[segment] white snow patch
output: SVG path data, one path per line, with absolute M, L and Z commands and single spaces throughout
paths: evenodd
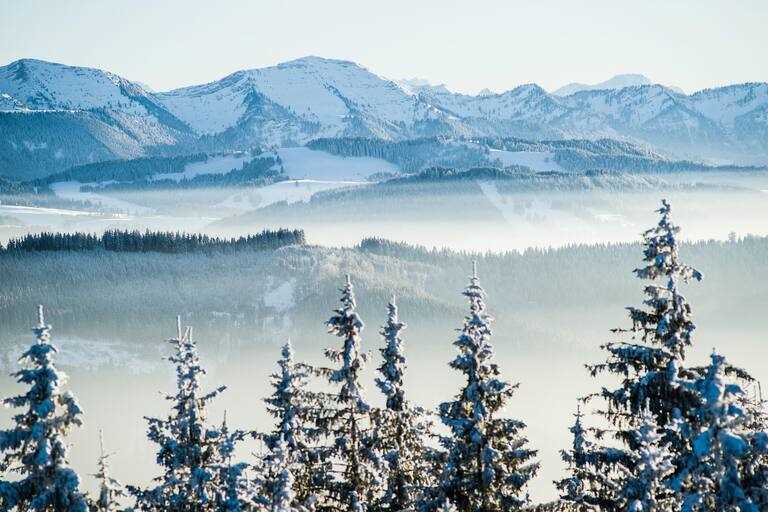
M 553 171 L 564 172 L 564 170 L 556 163 L 552 152 L 529 151 L 519 151 L 515 152 L 495 149 L 490 149 L 490 158 L 497 159 L 505 166 L 516 165 L 526 166 L 536 171 Z
M 213 156 L 204 161 L 187 163 L 183 171 L 175 173 L 168 173 L 155 175 L 152 179 L 156 180 L 163 179 L 170 179 L 178 182 L 184 179 L 191 179 L 198 175 L 207 174 L 224 174 L 236 169 L 240 169 L 244 163 L 248 162 L 253 159 L 249 155 L 243 154 L 225 155 Z
M 283 163 L 284 170 L 289 177 L 320 180 L 348 181 L 365 180 L 368 176 L 380 172 L 394 173 L 399 172 L 399 167 L 382 159 L 370 157 L 346 157 L 338 156 L 322 151 L 317 151 L 304 147 L 279 148 L 277 152 Z
M 287 311 L 295 305 L 294 296 L 296 285 L 295 279 L 287 280 L 273 290 L 265 294 L 264 299 L 265 306 L 273 308 L 280 313 Z
M 53 215 L 70 217 L 93 216 L 98 216 L 98 213 L 85 211 L 62 209 L 28 206 L 8 205 L 0 205 L 0 212 L 16 216 L 38 215 Z

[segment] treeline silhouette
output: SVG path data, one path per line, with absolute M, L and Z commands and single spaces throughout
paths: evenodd
M 79 232 L 70 233 L 48 232 L 29 234 L 19 238 L 10 240 L 5 247 L 0 246 L 0 252 L 76 251 L 105 250 L 119 252 L 145 252 L 184 253 L 209 250 L 271 250 L 290 245 L 302 245 L 306 243 L 305 233 L 301 230 L 278 229 L 280 230 L 265 230 L 260 233 L 232 238 L 214 237 L 202 234 L 194 234 L 179 232 L 108 230 L 101 235 Z
M 404 172 L 412 173 L 435 167 L 462 169 L 485 167 L 506 167 L 499 154 L 490 150 L 499 150 L 513 152 L 539 152 L 550 153 L 553 161 L 567 171 L 578 172 L 605 170 L 638 173 L 668 173 L 694 171 L 708 171 L 755 170 L 759 167 L 726 165 L 716 166 L 685 160 L 672 160 L 631 142 L 608 139 L 589 140 L 577 139 L 549 140 L 528 140 L 514 137 L 508 138 L 483 137 L 479 138 L 445 137 L 431 137 L 401 141 L 387 141 L 375 139 L 354 137 L 350 138 L 318 138 L 306 145 L 312 149 L 322 150 L 341 156 L 360 156 L 380 158 L 399 165 Z
M 206 173 L 187 178 L 177 179 L 162 178 L 163 175 L 151 175 L 135 181 L 117 182 L 112 182 L 101 185 L 84 185 L 79 189 L 84 192 L 127 191 L 160 190 L 171 190 L 215 187 L 262 186 L 286 179 L 280 157 L 276 156 L 262 156 L 243 163 L 241 168 L 235 168 L 224 173 Z

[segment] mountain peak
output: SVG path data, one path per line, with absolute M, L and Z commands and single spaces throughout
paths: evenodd
M 605 81 L 595 84 L 571 83 L 564 86 L 556 90 L 551 93 L 557 96 L 567 96 L 585 90 L 615 90 L 630 87 L 648 85 L 653 83 L 649 78 L 641 74 L 619 74 Z
M 396 84 L 407 93 L 413 95 L 422 92 L 441 94 L 450 94 L 451 92 L 445 84 L 432 84 L 429 80 L 422 78 L 413 78 L 409 79 L 403 79 L 394 81 Z
M 308 55 L 280 63 L 276 67 L 310 66 L 331 66 L 354 67 L 363 69 L 363 67 L 356 63 L 348 60 L 328 58 L 314 55 Z

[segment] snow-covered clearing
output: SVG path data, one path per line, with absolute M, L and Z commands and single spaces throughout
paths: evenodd
M 76 210 L 61 209 L 29 206 L 9 205 L 0 205 L 0 213 L 11 215 L 21 218 L 22 216 L 33 215 L 37 216 L 42 215 L 51 215 L 75 217 L 86 216 L 95 216 L 99 215 L 98 213 Z
M 521 151 L 515 152 L 502 150 L 490 149 L 490 155 L 491 159 L 498 159 L 504 166 L 517 165 L 525 166 L 537 171 L 557 171 L 561 172 L 564 170 L 554 161 L 554 154 L 551 152 Z
M 308 179 L 332 181 L 353 181 L 364 180 L 371 175 L 380 172 L 394 173 L 399 172 L 399 167 L 382 159 L 370 157 L 346 157 L 338 156 L 322 151 L 316 151 L 305 147 L 279 148 L 277 152 L 281 159 L 286 173 L 289 177 L 297 179 Z
M 85 184 L 74 181 L 60 182 L 52 184 L 51 188 L 57 196 L 66 199 L 78 201 L 87 201 L 92 203 L 99 204 L 105 207 L 133 214 L 142 215 L 154 213 L 154 209 L 132 203 L 113 197 L 106 195 L 98 194 L 91 192 L 81 192 L 80 186 L 91 184 Z
M 193 162 L 186 165 L 183 171 L 175 173 L 168 173 L 155 175 L 152 179 L 170 179 L 178 182 L 184 179 L 191 179 L 198 175 L 207 174 L 224 174 L 235 169 L 240 169 L 243 164 L 252 160 L 252 157 L 246 154 L 229 154 L 209 157 L 206 161 L 197 162 Z
M 282 313 L 287 311 L 295 305 L 294 296 L 296 285 L 296 279 L 291 279 L 284 282 L 271 291 L 266 293 L 264 296 L 264 302 L 265 306 L 273 308 L 279 313 Z

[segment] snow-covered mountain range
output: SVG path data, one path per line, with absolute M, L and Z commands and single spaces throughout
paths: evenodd
M 705 90 L 689 95 L 638 79 L 620 79 L 596 88 L 587 85 L 564 96 L 562 90 L 550 94 L 535 84 L 523 85 L 502 93 L 462 94 L 418 81 L 393 82 L 351 62 L 313 57 L 307 57 L 267 68 L 239 71 L 212 83 L 158 93 L 106 71 L 24 59 L 0 68 L 0 174 L 12 176 L 44 175 L 82 162 L 193 150 L 197 148 L 234 149 L 256 144 L 284 146 L 299 145 L 318 137 L 358 136 L 400 140 L 434 135 L 519 137 L 541 139 L 608 137 L 644 143 L 677 157 L 699 160 L 716 159 L 747 163 L 768 162 L 768 83 L 750 83 Z

